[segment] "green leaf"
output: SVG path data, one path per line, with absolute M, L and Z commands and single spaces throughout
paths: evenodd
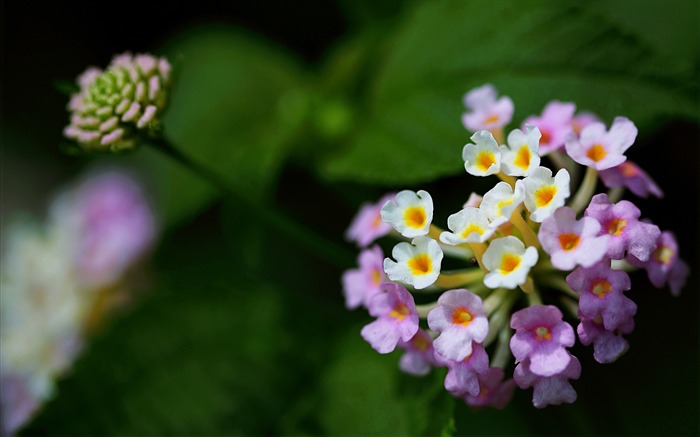
M 291 139 L 297 129 L 305 111 L 305 93 L 302 86 L 304 80 L 296 60 L 281 50 L 239 30 L 223 26 L 209 26 L 196 28 L 180 34 L 163 48 L 164 53 L 170 60 L 176 60 L 179 68 L 164 122 L 166 138 L 191 158 L 221 175 L 239 195 L 252 199 L 266 195 L 274 181 Z M 133 159 L 142 161 L 155 180 L 168 223 L 176 223 L 189 217 L 209 202 L 216 193 L 212 188 L 185 169 L 150 150 Z
M 539 114 L 549 100 L 575 101 L 579 109 L 595 112 L 609 123 L 616 115 L 626 115 L 640 127 L 641 135 L 647 134 L 661 120 L 668 117 L 698 118 L 697 79 L 683 59 L 669 56 L 616 25 L 614 21 L 585 4 L 569 2 L 448 2 L 421 3 L 409 19 L 400 27 L 378 76 L 368 87 L 374 92 L 369 96 L 367 122 L 350 141 L 321 164 L 321 172 L 327 179 L 389 184 L 422 183 L 438 177 L 462 172 L 461 150 L 471 134 L 461 125 L 462 97 L 470 88 L 492 82 L 501 93 L 512 97 L 516 107 L 513 126 L 531 114 Z
M 322 400 L 319 413 L 325 435 L 438 435 L 447 428 L 452 418 L 453 399 L 443 388 L 444 371 L 437 370 L 427 377 L 419 378 L 402 374 L 397 367 L 398 355 L 378 355 L 359 335 L 359 329 L 354 329 L 339 342 L 337 361 L 330 366 L 322 380 Z

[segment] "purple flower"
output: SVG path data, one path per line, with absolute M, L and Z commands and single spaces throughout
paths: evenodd
M 656 249 L 647 261 L 642 261 L 630 255 L 626 258 L 629 263 L 638 268 L 645 268 L 650 280 L 657 288 L 661 288 L 668 282 L 674 296 L 678 296 L 685 283 L 689 270 L 687 264 L 678 257 L 678 247 L 674 234 L 670 231 L 664 231 L 660 235 L 657 241 Z
M 634 328 L 634 321 L 631 317 L 622 325 L 620 325 L 615 331 L 606 329 L 599 317 L 592 319 L 581 317 L 581 322 L 576 329 L 581 343 L 587 346 L 593 343 L 594 351 L 594 359 L 598 362 L 602 364 L 614 362 L 618 358 L 627 350 L 629 346 L 627 341 L 623 338 L 621 334 L 628 334 L 632 332 Z
M 556 375 L 565 370 L 569 364 L 571 356 L 565 348 L 573 345 L 575 340 L 573 329 L 569 324 L 562 321 L 563 315 L 557 307 L 550 305 L 544 306 L 538 305 L 522 309 L 512 314 L 510 326 L 517 331 L 511 339 L 510 344 L 511 350 L 517 362 L 528 362 L 529 371 L 537 375 L 546 377 Z
M 587 112 L 583 112 L 576 115 L 572 120 L 572 127 L 573 131 L 576 135 L 580 135 L 581 131 L 587 126 L 591 124 L 596 122 L 600 122 L 599 118 L 594 114 Z
M 30 386 L 30 378 L 23 377 L 16 373 L 5 373 L 0 378 L 0 407 L 2 428 L 0 430 L 2 436 L 11 436 L 31 418 L 40 406 L 41 401 L 33 391 Z
M 607 131 L 603 123 L 595 122 L 590 124 L 583 129 L 578 139 L 574 133 L 566 137 L 566 151 L 573 160 L 585 166 L 593 167 L 597 170 L 604 170 L 617 166 L 626 160 L 624 153 L 633 143 L 637 135 L 637 129 L 633 122 L 623 117 L 616 117 L 609 131 Z
M 647 261 L 656 247 L 656 241 L 660 235 L 660 229 L 655 225 L 638 221 L 641 214 L 639 209 L 629 201 L 622 200 L 615 204 L 611 203 L 606 193 L 602 193 L 594 196 L 586 210 L 584 215 L 596 219 L 601 225 L 600 235 L 609 235 L 606 256 L 613 259 L 623 259 L 626 250 L 641 261 Z
M 72 228 L 80 238 L 77 242 L 76 264 L 81 282 L 90 287 L 99 287 L 113 284 L 151 245 L 156 234 L 155 220 L 145 195 L 137 183 L 125 173 L 109 171 L 89 176 L 76 188 L 58 199 L 52 208 L 54 218 L 64 225 Z
M 539 144 L 539 153 L 542 157 L 562 147 L 564 143 L 566 136 L 573 131 L 572 124 L 572 120 L 576 107 L 574 103 L 565 103 L 557 101 L 552 101 L 547 104 L 543 111 L 541 116 L 530 116 L 524 121 L 523 126 L 529 124 L 538 127 L 542 135 Z
M 564 403 L 572 403 L 576 400 L 577 396 L 576 392 L 569 382 L 569 379 L 579 379 L 581 372 L 581 366 L 578 358 L 569 354 L 568 365 L 559 373 L 553 376 L 545 377 L 531 372 L 532 364 L 527 361 L 522 362 L 515 368 L 514 375 L 514 381 L 522 390 L 530 387 L 534 387 L 533 400 L 533 405 L 537 408 L 543 408 L 549 405 L 558 405 Z
M 359 247 L 366 247 L 376 239 L 388 234 L 391 230 L 391 225 L 382 221 L 381 214 L 382 206 L 388 201 L 394 198 L 395 193 L 389 193 L 382 197 L 378 202 L 373 204 L 367 203 L 363 204 L 345 234 L 347 240 L 356 242 Z
M 629 322 L 637 312 L 637 305 L 622 293 L 631 288 L 631 282 L 627 273 L 621 270 L 611 270 L 610 261 L 606 259 L 589 268 L 579 267 L 567 276 L 566 280 L 570 287 L 580 294 L 579 303 L 579 312 L 581 316 L 590 319 L 602 318 L 605 329 L 612 331 Z
M 463 114 L 462 121 L 465 128 L 473 132 L 501 128 L 510 122 L 513 114 L 514 108 L 512 100 L 506 96 L 496 99 L 497 95 L 496 89 L 490 84 L 473 89 L 464 96 L 464 104 L 470 111 Z
M 503 381 L 504 375 L 503 369 L 495 367 L 491 367 L 486 373 L 478 375 L 480 387 L 479 395 L 475 396 L 468 394 L 464 397 L 466 403 L 471 406 L 478 408 L 490 406 L 499 409 L 504 408 L 510 401 L 513 395 L 515 387 L 515 382 L 511 379 Z
M 647 173 L 631 161 L 628 160 L 617 166 L 604 170 L 599 173 L 600 178 L 605 185 L 609 188 L 626 187 L 636 195 L 645 198 L 651 194 L 659 198 L 663 198 L 663 192 Z
M 359 269 L 353 269 L 345 271 L 342 278 L 343 288 L 347 308 L 351 309 L 359 307 L 361 305 L 368 306 L 370 301 L 376 294 L 380 293 L 380 284 L 386 281 L 387 278 L 383 270 L 383 264 L 384 254 L 379 246 L 377 245 L 363 251 L 359 254 L 358 259 Z
M 384 292 L 377 295 L 369 302 L 368 309 L 370 314 L 378 319 L 362 328 L 361 335 L 372 347 L 380 353 L 385 354 L 393 351 L 400 340 L 410 341 L 419 329 L 418 318 L 413 297 L 404 287 L 387 281 L 380 286 Z
M 482 345 L 478 343 L 474 343 L 472 349 L 472 353 L 462 360 L 449 360 L 444 358 L 437 353 L 435 357 L 439 364 L 448 367 L 448 371 L 444 383 L 445 389 L 454 395 L 458 397 L 468 394 L 474 396 L 479 394 L 480 388 L 478 376 L 486 373 L 489 368 L 489 359 L 487 354 Z
M 406 351 L 402 356 L 399 362 L 399 366 L 401 370 L 409 374 L 420 376 L 428 374 L 433 366 L 438 365 L 434 355 L 433 339 L 427 332 L 419 328 L 413 338 L 407 342 L 400 340 L 398 346 Z
M 434 341 L 435 351 L 443 357 L 450 360 L 460 361 L 472 354 L 472 342 L 482 343 L 488 332 L 488 321 L 483 309 L 482 301 L 477 295 L 465 289 L 445 291 L 438 300 L 438 306 L 429 311 L 427 319 L 430 329 L 441 333 Z
M 563 270 L 572 270 L 577 264 L 588 268 L 602 259 L 607 249 L 608 236 L 599 236 L 601 225 L 593 218 L 585 217 L 577 221 L 575 212 L 570 207 L 561 207 L 543 221 L 538 234 L 539 239 L 545 252 L 551 255 L 551 262 L 557 268 Z

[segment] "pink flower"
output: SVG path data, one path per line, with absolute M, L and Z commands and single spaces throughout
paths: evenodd
M 613 205 L 605 193 L 600 193 L 593 197 L 585 212 L 585 216 L 591 217 L 597 220 L 601 226 L 600 234 L 609 236 L 606 256 L 613 259 L 623 259 L 626 250 L 641 261 L 647 261 L 656 247 L 656 241 L 660 235 L 660 229 L 655 225 L 638 221 L 641 214 L 640 210 L 631 202 L 623 200 Z
M 557 307 L 550 305 L 544 306 L 538 305 L 525 308 L 516 312 L 512 315 L 510 325 L 516 332 L 511 339 L 510 344 L 511 350 L 517 362 L 528 362 L 528 371 L 540 376 L 546 377 L 556 375 L 565 370 L 569 364 L 571 356 L 565 348 L 573 345 L 575 340 L 573 329 L 569 324 L 562 321 L 563 315 Z
M 388 234 L 391 230 L 391 225 L 383 222 L 381 216 L 381 210 L 383 205 L 388 201 L 394 198 L 394 193 L 390 193 L 382 197 L 377 203 L 373 204 L 367 203 L 363 204 L 346 232 L 346 238 L 347 240 L 356 242 L 359 247 L 366 247 L 376 239 Z
M 53 206 L 54 217 L 65 225 L 73 228 L 81 237 L 77 244 L 76 262 L 80 278 L 85 285 L 92 287 L 99 287 L 112 284 L 151 246 L 156 232 L 155 220 L 144 193 L 136 182 L 123 172 L 109 171 L 87 177 L 76 189 L 59 198 Z
M 627 273 L 621 270 L 611 270 L 610 261 L 606 259 L 589 268 L 579 267 L 567 276 L 566 280 L 570 287 L 580 294 L 579 303 L 579 314 L 588 319 L 596 319 L 601 316 L 606 330 L 612 331 L 629 322 L 637 312 L 637 305 L 622 293 L 631 288 L 631 282 Z
M 557 101 L 552 101 L 546 105 L 541 116 L 529 116 L 523 123 L 523 127 L 527 124 L 536 126 L 540 131 L 542 135 L 539 144 L 539 153 L 542 157 L 562 147 L 567 135 L 573 132 L 572 124 L 572 120 L 576 107 L 575 103 L 565 103 Z
M 427 332 L 419 328 L 413 338 L 407 342 L 400 340 L 398 346 L 406 351 L 402 356 L 399 362 L 399 366 L 401 370 L 409 374 L 420 376 L 428 374 L 433 366 L 438 365 L 434 355 L 433 339 Z
M 579 360 L 566 352 L 569 356 L 568 365 L 559 373 L 553 376 L 545 377 L 531 372 L 532 366 L 528 361 L 521 362 L 515 369 L 514 374 L 514 381 L 522 390 L 530 387 L 534 387 L 533 400 L 533 405 L 537 408 L 543 408 L 549 405 L 558 405 L 564 403 L 572 403 L 576 400 L 577 396 L 576 392 L 569 382 L 569 379 L 579 379 L 581 372 L 581 366 Z
M 637 134 L 637 129 L 633 122 L 624 117 L 616 117 L 609 131 L 607 131 L 603 123 L 592 123 L 583 129 L 579 138 L 570 133 L 566 140 L 566 151 L 573 160 L 585 166 L 593 167 L 597 170 L 605 170 L 619 165 L 626 160 L 624 153 L 635 141 Z
M 604 170 L 599 173 L 600 178 L 605 185 L 609 188 L 626 187 L 636 195 L 645 199 L 650 194 L 663 199 L 663 192 L 648 174 L 638 166 L 628 160 L 617 166 Z
M 383 270 L 383 264 L 384 254 L 377 244 L 371 248 L 363 251 L 359 254 L 358 259 L 359 269 L 348 270 L 344 273 L 342 278 L 343 288 L 347 308 L 352 309 L 359 307 L 361 305 L 368 306 L 370 301 L 373 297 L 381 292 L 380 284 L 388 280 Z
M 386 282 L 381 287 L 384 292 L 373 297 L 368 306 L 369 313 L 378 319 L 362 328 L 361 336 L 378 352 L 384 354 L 391 352 L 395 349 L 399 340 L 407 341 L 411 340 L 419 329 L 418 318 L 413 297 L 404 287 L 394 283 Z
M 472 342 L 482 343 L 488 332 L 488 321 L 484 311 L 481 299 L 473 293 L 465 289 L 445 291 L 438 300 L 438 306 L 429 311 L 427 319 L 430 329 L 441 333 L 434 341 L 435 351 L 444 358 L 451 360 L 460 361 L 472 354 Z
M 589 125 L 596 122 L 600 122 L 599 118 L 594 114 L 587 112 L 583 112 L 578 114 L 572 119 L 571 123 L 573 132 L 578 136 L 584 128 Z
M 464 104 L 470 111 L 463 114 L 462 119 L 463 124 L 467 130 L 474 132 L 481 130 L 490 130 L 503 127 L 511 121 L 514 109 L 513 101 L 507 96 L 496 99 L 497 95 L 496 89 L 490 84 L 487 84 L 481 87 L 473 89 L 464 96 Z
M 538 234 L 538 238 L 545 252 L 551 255 L 551 262 L 557 268 L 563 270 L 572 270 L 577 264 L 588 268 L 602 259 L 606 252 L 609 237 L 605 235 L 599 236 L 601 225 L 593 218 L 585 217 L 577 221 L 575 212 L 570 207 L 561 207 L 543 221 Z
M 581 322 L 576 329 L 581 343 L 587 346 L 592 343 L 594 348 L 594 359 L 599 363 L 604 364 L 613 362 L 628 350 L 629 345 L 627 341 L 623 338 L 621 334 L 628 334 L 632 332 L 634 328 L 634 320 L 630 318 L 626 323 L 620 326 L 615 330 L 607 330 L 603 324 L 599 317 L 595 319 L 588 319 L 581 316 Z
M 660 235 L 657 241 L 656 249 L 647 261 L 642 261 L 633 256 L 627 256 L 627 261 L 634 266 L 640 268 L 645 268 L 649 278 L 653 285 L 660 288 L 668 283 L 674 296 L 678 296 L 685 283 L 689 270 L 687 265 L 678 255 L 678 247 L 674 234 L 670 231 L 664 231 Z
M 467 404 L 477 408 L 489 406 L 499 409 L 504 408 L 510 401 L 513 395 L 515 388 L 515 382 L 511 379 L 503 381 L 504 375 L 504 371 L 496 367 L 491 367 L 486 373 L 478 375 L 480 390 L 478 395 L 474 396 L 470 394 L 466 394 L 464 398 Z
M 459 397 L 468 394 L 474 396 L 479 394 L 480 388 L 478 379 L 479 375 L 483 375 L 488 371 L 489 365 L 488 355 L 481 344 L 473 343 L 472 353 L 465 358 L 457 361 L 445 359 L 438 354 L 435 357 L 439 364 L 448 367 L 448 371 L 444 383 L 445 389 L 454 395 Z

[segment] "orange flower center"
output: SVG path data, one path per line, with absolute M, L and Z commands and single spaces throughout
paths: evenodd
M 486 172 L 496 161 L 493 153 L 491 152 L 485 151 L 478 154 L 476 160 L 476 166 L 480 171 Z
M 473 316 L 466 308 L 460 307 L 453 311 L 452 318 L 452 323 L 456 324 L 467 327 L 473 320 Z
M 628 162 L 624 162 L 619 166 L 622 173 L 624 177 L 630 178 L 635 176 L 638 174 L 638 170 L 635 166 L 635 165 Z
M 410 312 L 407 306 L 400 302 L 397 302 L 394 308 L 390 313 L 390 317 L 397 319 L 398 321 L 402 321 L 405 318 L 410 314 Z
M 525 170 L 529 168 L 531 159 L 531 153 L 527 145 L 522 145 L 518 151 L 514 160 L 514 165 L 515 165 Z
M 421 228 L 425 225 L 426 221 L 426 215 L 425 211 L 423 207 L 417 206 L 419 207 L 410 207 L 405 210 L 404 217 L 405 222 L 407 226 L 414 228 Z
M 587 157 L 595 162 L 599 162 L 608 154 L 604 148 L 601 144 L 596 144 L 589 148 L 586 154 Z
M 424 337 L 422 336 L 415 336 L 413 340 L 411 342 L 415 348 L 421 351 L 426 351 L 430 345 L 430 341 Z
M 548 205 L 552 201 L 557 191 L 557 187 L 552 185 L 542 187 L 535 192 L 535 200 L 537 207 L 544 207 Z
M 408 260 L 408 265 L 412 272 L 414 276 L 429 274 L 432 270 L 432 262 L 430 258 L 427 254 L 420 254 Z
M 623 219 L 614 219 L 609 222 L 607 226 L 607 230 L 610 235 L 619 236 L 627 225 L 627 221 Z
M 580 241 L 580 237 L 573 233 L 568 233 L 566 234 L 560 234 L 558 238 L 561 246 L 563 250 L 568 251 L 575 249 L 579 245 Z
M 501 273 L 508 274 L 516 270 L 522 260 L 519 256 L 511 254 L 506 254 L 502 256 L 500 268 Z
M 486 124 L 490 124 L 495 123 L 499 121 L 499 116 L 495 114 L 493 114 L 484 119 L 483 123 Z
M 606 297 L 608 293 L 612 292 L 612 284 L 604 278 L 599 278 L 593 281 L 592 293 L 598 297 L 602 299 Z
M 549 131 L 542 129 L 540 129 L 541 135 L 540 144 L 549 144 L 551 140 L 551 135 Z

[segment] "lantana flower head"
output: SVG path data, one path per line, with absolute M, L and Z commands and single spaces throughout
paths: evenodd
M 383 354 L 391 352 L 395 349 L 400 340 L 405 341 L 411 340 L 419 329 L 418 318 L 413 297 L 405 288 L 390 282 L 382 284 L 383 293 L 374 296 L 371 300 L 368 307 L 369 313 L 378 319 L 363 328 L 361 332 L 362 336 L 374 349 Z
M 399 362 L 399 366 L 401 370 L 409 374 L 420 376 L 428 374 L 433 366 L 438 365 L 435 355 L 432 337 L 424 330 L 419 328 L 415 335 L 408 341 L 399 340 L 398 346 L 405 350 Z
M 512 176 L 527 176 L 540 165 L 539 146 L 540 139 L 542 135 L 539 129 L 533 125 L 525 124 L 525 132 L 517 129 L 510 132 L 507 138 L 507 146 L 500 146 L 502 161 L 502 168 L 505 174 Z
M 160 131 L 160 116 L 165 108 L 171 79 L 171 67 L 167 60 L 147 54 L 139 54 L 132 56 L 129 52 L 114 57 L 105 71 L 91 67 L 77 79 L 80 91 L 73 95 L 68 106 L 71 113 L 70 123 L 64 130 L 64 136 L 77 142 L 84 150 L 109 150 L 114 151 L 133 148 L 138 142 L 140 135 L 150 135 Z
M 538 259 L 537 249 L 531 246 L 526 248 L 521 240 L 512 236 L 508 236 L 493 240 L 483 255 L 483 261 L 485 268 L 489 271 L 484 278 L 484 283 L 487 287 L 492 288 L 504 287 L 510 289 L 515 288 L 519 285 L 524 284 L 531 267 L 535 265 Z
M 387 280 L 383 267 L 384 254 L 379 246 L 377 245 L 362 251 L 358 256 L 358 262 L 359 268 L 348 270 L 343 274 L 342 280 L 345 297 L 346 307 L 350 309 L 356 308 L 361 305 L 368 306 L 372 298 L 377 294 L 381 292 L 381 284 Z
M 462 361 L 472 354 L 473 342 L 480 343 L 484 341 L 488 332 L 488 323 L 481 300 L 477 295 L 465 289 L 448 290 L 441 295 L 437 302 L 437 306 L 428 313 L 427 321 L 430 329 L 441 333 L 433 342 L 437 354 L 448 360 Z
M 366 247 L 378 238 L 386 235 L 392 230 L 391 225 L 383 221 L 381 214 L 382 207 L 389 201 L 394 198 L 395 193 L 385 194 L 377 203 L 369 203 L 363 204 L 353 220 L 346 233 L 346 240 L 353 241 L 360 247 Z
M 593 197 L 585 212 L 585 216 L 595 218 L 601 225 L 601 235 L 609 235 L 606 257 L 614 259 L 623 259 L 626 252 L 642 261 L 647 261 L 656 247 L 656 242 L 661 232 L 656 225 L 639 221 L 641 213 L 637 207 L 629 201 L 623 200 L 613 205 L 605 193 L 600 193 Z
M 589 267 L 601 260 L 605 255 L 608 247 L 609 235 L 600 235 L 601 225 L 594 219 L 588 216 L 576 221 L 576 214 L 571 208 L 563 207 L 558 209 L 542 223 L 538 236 L 543 248 L 551 257 L 551 261 L 554 267 L 563 270 L 571 270 L 577 265 Z
M 563 315 L 557 307 L 550 305 L 536 305 L 518 311 L 513 314 L 510 325 L 516 331 L 510 342 L 510 347 L 517 362 L 529 361 L 528 370 L 534 374 L 545 377 L 556 375 L 564 371 L 570 363 L 571 356 L 565 348 L 573 346 L 575 339 L 573 328 L 567 323 L 562 320 Z
M 484 194 L 480 207 L 490 222 L 492 228 L 496 228 L 502 224 L 508 222 L 511 216 L 522 203 L 525 197 L 524 188 L 521 181 L 517 181 L 514 188 L 506 182 L 499 182 L 490 190 Z
M 392 251 L 392 255 L 395 261 L 390 258 L 385 258 L 384 263 L 384 270 L 388 276 L 393 281 L 397 281 L 411 285 L 417 289 L 421 289 L 433 284 L 439 276 L 443 254 L 442 250 L 436 241 L 428 237 L 417 237 L 410 244 L 406 242 L 402 242 L 396 245 Z
M 678 250 L 678 245 L 674 234 L 669 231 L 664 231 L 660 235 L 656 243 L 656 249 L 646 262 L 642 261 L 633 256 L 629 256 L 626 258 L 629 263 L 638 268 L 642 268 L 646 269 L 649 279 L 656 288 L 662 288 L 667 282 L 673 295 L 678 295 L 685 284 L 689 270 L 687 264 L 679 257 Z
M 631 282 L 628 274 L 621 270 L 613 270 L 610 266 L 610 261 L 606 259 L 588 268 L 579 267 L 567 276 L 566 281 L 573 290 L 579 292 L 579 316 L 592 320 L 601 318 L 605 329 L 611 331 L 629 323 L 637 311 L 637 305 L 622 293 L 631 288 Z
M 481 209 L 473 207 L 466 207 L 457 213 L 453 214 L 448 217 L 448 228 L 453 232 L 443 232 L 440 236 L 440 241 L 449 245 L 456 245 L 469 242 L 477 242 L 482 243 L 492 236 L 495 230 L 489 226 L 489 221 L 486 215 Z
M 541 138 L 539 142 L 539 153 L 543 156 L 561 148 L 564 145 L 565 137 L 573 131 L 572 120 L 576 107 L 575 103 L 566 102 L 552 101 L 545 106 L 541 116 L 533 116 L 529 117 L 524 121 L 524 125 L 532 125 L 537 127 L 541 133 Z
M 566 151 L 570 157 L 580 164 L 600 170 L 608 169 L 619 165 L 627 159 L 624 153 L 635 141 L 637 134 L 637 128 L 632 121 L 624 117 L 616 117 L 610 129 L 606 131 L 605 124 L 598 122 L 590 124 L 583 129 L 579 137 L 573 134 L 568 136 L 566 140 Z
M 387 201 L 381 208 L 381 214 L 382 220 L 390 225 L 405 237 L 410 238 L 416 237 L 428 234 L 433 215 L 433 205 L 431 196 L 427 191 L 421 190 L 415 192 L 408 190 L 400 191 L 393 199 Z
M 628 160 L 619 165 L 602 171 L 599 173 L 601 181 L 609 188 L 625 187 L 638 196 L 646 199 L 650 194 L 658 198 L 663 198 L 663 192 L 650 176 L 636 164 Z
M 498 173 L 501 167 L 501 153 L 498 145 L 492 133 L 486 130 L 481 130 L 472 135 L 471 139 L 474 143 L 469 143 L 464 146 L 462 156 L 465 163 L 465 168 L 467 172 L 475 176 L 486 176 Z
M 560 169 L 554 177 L 552 177 L 552 171 L 546 167 L 538 167 L 529 176 L 522 180 L 524 187 L 524 202 L 526 207 L 530 213 L 530 217 L 532 221 L 540 223 L 558 208 L 563 206 L 570 193 L 569 182 L 570 184 L 570 177 L 567 169 Z
M 487 84 L 481 87 L 473 89 L 464 96 L 464 104 L 470 111 L 463 114 L 462 121 L 465 128 L 473 132 L 481 130 L 489 130 L 503 127 L 511 121 L 514 109 L 513 101 L 506 96 L 497 99 L 497 91 L 491 84 Z

